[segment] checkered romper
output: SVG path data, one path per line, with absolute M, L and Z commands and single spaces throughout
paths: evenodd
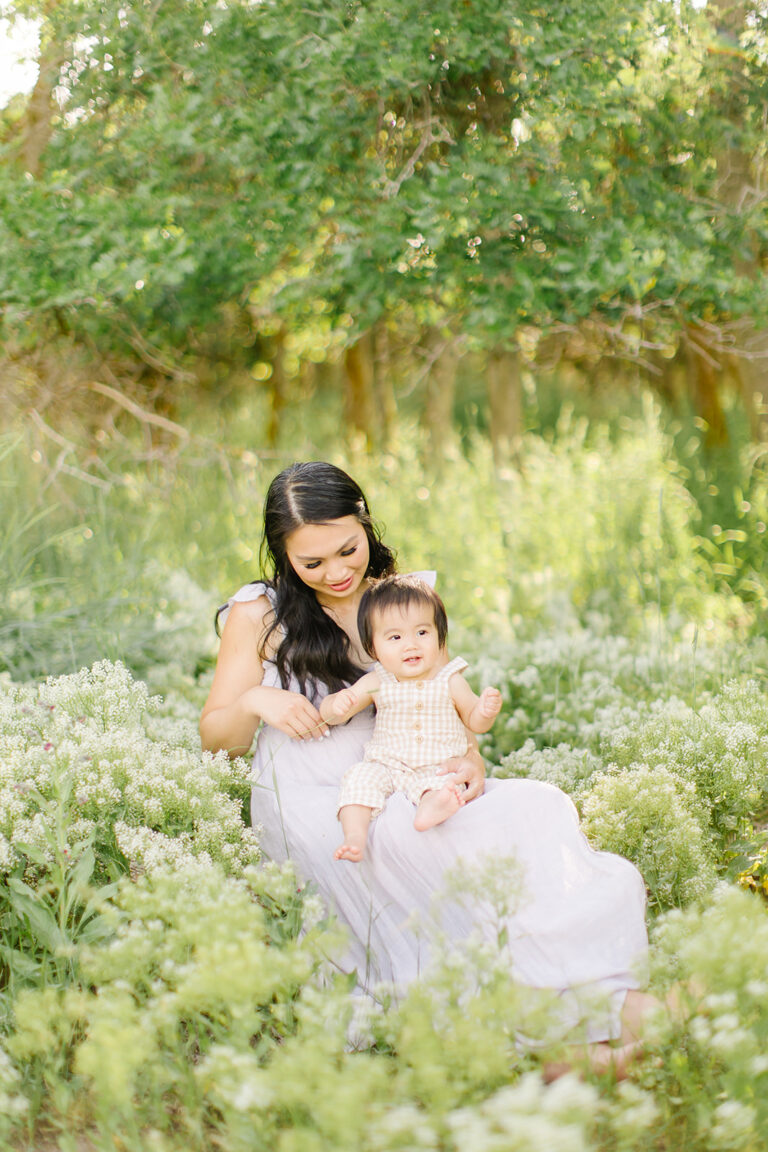
M 450 695 L 449 682 L 451 676 L 467 667 L 467 662 L 458 656 L 451 661 L 432 679 L 400 682 L 377 663 L 374 668 L 382 683 L 376 697 L 376 720 L 373 736 L 366 746 L 364 760 L 348 770 L 342 779 L 338 808 L 354 803 L 372 808 L 372 818 L 381 812 L 387 797 L 401 790 L 413 804 L 418 804 L 424 791 L 443 788 L 446 777 L 436 775 L 436 770 L 447 758 L 464 755 L 468 747 L 467 733 Z

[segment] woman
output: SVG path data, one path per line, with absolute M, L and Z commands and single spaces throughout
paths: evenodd
M 648 998 L 637 990 L 636 966 L 646 951 L 644 884 L 637 870 L 623 858 L 591 850 L 581 832 L 571 799 L 549 784 L 524 780 L 484 780 L 484 767 L 475 744 L 467 756 L 444 766 L 467 784 L 467 803 L 447 822 L 427 831 L 415 831 L 410 803 L 401 795 L 394 796 L 371 830 L 365 861 L 354 865 L 335 860 L 337 790 L 342 775 L 360 756 L 374 724 L 369 710 L 332 729 L 322 721 L 317 705 L 323 696 L 355 681 L 370 664 L 357 632 L 357 608 L 369 580 L 394 572 L 394 556 L 379 538 L 362 491 L 348 475 L 332 465 L 318 462 L 292 465 L 273 480 L 265 502 L 264 546 L 271 579 L 243 587 L 221 611 L 225 618 L 216 673 L 200 726 L 203 748 L 245 755 L 260 724 L 255 760 L 257 782 L 252 793 L 252 819 L 266 854 L 275 860 L 291 859 L 302 878 L 313 881 L 351 933 L 345 967 L 356 968 L 359 984 L 371 992 L 379 982 L 402 989 L 429 967 L 434 926 L 458 944 L 479 928 L 493 934 L 482 908 L 465 906 L 457 894 L 435 905 L 448 873 L 513 855 L 523 876 L 522 896 L 504 931 L 511 975 L 523 984 L 556 992 L 562 1032 L 592 1044 L 593 1064 L 606 1057 L 619 1066 L 635 1041 Z M 606 1040 L 621 1044 L 607 1053 Z

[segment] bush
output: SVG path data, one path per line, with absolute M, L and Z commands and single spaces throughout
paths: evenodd
M 664 768 L 635 763 L 630 769 L 597 774 L 581 803 L 585 833 L 598 848 L 624 855 L 633 861 L 642 873 L 654 904 L 662 908 L 686 903 L 705 895 L 713 883 L 715 875 L 715 857 L 712 845 L 696 814 L 697 800 L 695 788 Z
M 260 856 L 255 835 L 242 821 L 243 804 L 248 794 L 246 762 L 200 752 L 196 729 L 187 721 L 160 717 L 160 702 L 120 664 L 101 662 L 74 675 L 49 680 L 40 685 L 13 685 L 6 675 L 0 678 L 0 875 L 0 915 L 4 937 L 1 953 L 10 984 L 41 979 L 46 972 L 60 980 L 71 980 L 75 942 L 99 932 L 98 904 L 112 892 L 109 886 L 130 866 L 136 871 L 187 865 L 199 860 L 219 863 L 229 874 L 238 875 Z
M 648 717 L 604 734 L 600 750 L 606 759 L 624 767 L 640 760 L 652 767 L 663 767 L 695 786 L 696 795 L 706 810 L 706 819 L 719 838 L 721 848 L 732 838 L 747 829 L 751 815 L 760 809 L 768 795 L 768 697 L 754 680 L 730 682 L 696 712 L 676 701 L 659 704 Z
M 669 1061 L 663 1075 L 647 1070 L 646 1083 L 655 1086 L 662 1122 L 669 1126 L 685 1123 L 691 1148 L 754 1150 L 764 1146 L 768 1135 L 768 944 L 768 918 L 759 901 L 725 884 L 718 886 L 709 905 L 666 914 L 654 931 L 654 952 L 657 978 L 667 983 L 671 979 L 689 983 L 688 1014 L 682 1031 L 670 1020 L 660 1020 L 659 1045 L 668 1044 Z M 665 1082 L 667 1091 L 658 1091 Z
M 200 754 L 189 693 L 159 701 L 121 665 L 101 662 L 77 674 L 23 686 L 2 679 L 0 714 L 5 879 L 2 885 L 5 1057 L 0 1056 L 4 1138 L 19 1143 L 28 1124 L 86 1134 L 96 1152 L 122 1146 L 130 1152 L 212 1152 L 216 1148 L 384 1152 L 461 1147 L 574 1147 L 590 1152 L 628 1152 L 646 1144 L 669 1152 L 684 1145 L 692 1123 L 707 1147 L 757 1147 L 768 1126 L 752 1085 L 761 1083 L 765 1024 L 758 998 L 766 919 L 757 902 L 732 903 L 718 891 L 708 907 L 718 856 L 706 797 L 691 780 L 661 765 L 603 763 L 585 702 L 564 701 L 564 712 L 591 746 L 537 747 L 531 740 L 507 756 L 501 770 L 555 780 L 572 790 L 583 807 L 585 829 L 598 847 L 623 852 L 640 865 L 657 909 L 700 899 L 704 910 L 663 918 L 651 951 L 659 986 L 703 971 L 707 990 L 706 1022 L 665 1020 L 628 1086 L 584 1085 L 571 1076 L 548 1088 L 539 1075 L 556 1037 L 549 1002 L 510 980 L 503 924 L 516 898 L 507 865 L 482 878 L 464 869 L 453 897 L 486 904 L 496 919 L 496 941 L 445 948 L 441 963 L 403 996 L 366 1012 L 334 965 L 343 939 L 310 889 L 300 890 L 291 871 L 258 863 L 258 845 L 240 815 L 248 787 L 246 764 Z M 761 727 L 764 701 L 743 677 L 704 705 L 722 747 L 755 748 L 739 726 Z M 653 732 L 664 709 L 683 706 L 663 699 L 636 715 L 637 741 Z M 600 714 L 617 722 L 616 744 L 629 739 L 626 706 L 613 703 Z M 578 697 L 589 671 L 587 660 L 563 688 Z M 519 1041 L 530 1035 L 547 1039 L 540 1052 Z M 641 646 L 634 644 L 636 668 L 647 667 Z M 702 1112 L 700 1083 L 711 1093 Z

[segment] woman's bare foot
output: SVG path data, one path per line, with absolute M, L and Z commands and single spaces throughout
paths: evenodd
M 464 803 L 462 794 L 457 785 L 449 783 L 438 790 L 432 790 L 425 792 L 419 803 L 414 821 L 414 828 L 418 830 L 426 830 L 443 822 L 456 812 Z
M 348 860 L 354 862 L 360 862 L 363 858 L 366 839 L 361 840 L 355 837 L 347 837 L 344 842 L 335 850 L 334 857 L 337 860 Z
M 627 1079 L 629 1068 L 633 1061 L 638 1058 L 641 1052 L 641 1044 L 637 1042 L 629 1042 L 615 1047 L 605 1043 L 600 1043 L 588 1046 L 586 1055 L 588 1068 L 594 1073 L 599 1074 L 609 1073 L 616 1081 Z
M 641 1047 L 639 1043 L 632 1042 L 616 1046 L 603 1042 L 578 1047 L 574 1049 L 573 1060 L 550 1061 L 544 1064 L 541 1075 L 548 1085 L 567 1073 L 576 1071 L 582 1076 L 587 1074 L 600 1075 L 608 1074 L 617 1081 L 627 1079 L 629 1066 L 640 1054 Z

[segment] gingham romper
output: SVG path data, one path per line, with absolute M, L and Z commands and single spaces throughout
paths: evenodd
M 373 736 L 366 746 L 364 760 L 348 770 L 341 781 L 338 808 L 352 803 L 372 808 L 372 818 L 381 812 L 387 798 L 397 791 L 402 791 L 413 804 L 417 805 L 425 791 L 441 789 L 446 783 L 446 776 L 436 775 L 436 769 L 449 757 L 465 755 L 468 747 L 467 733 L 451 697 L 449 683 L 451 676 L 467 667 L 467 662 L 458 656 L 450 661 L 434 678 L 400 682 L 377 662 L 374 667 L 381 685 L 376 697 L 376 718 Z

